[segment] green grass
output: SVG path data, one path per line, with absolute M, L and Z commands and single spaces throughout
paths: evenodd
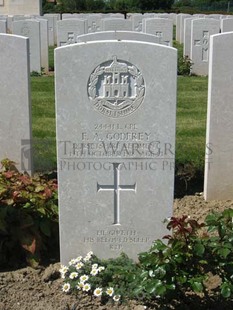
M 32 108 L 32 130 L 34 145 L 34 162 L 36 170 L 51 170 L 56 168 L 56 145 L 55 116 L 55 109 L 54 86 L 54 76 L 42 76 L 40 77 L 31 77 Z
M 178 76 L 177 105 L 177 117 L 176 140 L 176 166 L 190 164 L 197 170 L 203 170 L 204 166 L 205 144 L 206 119 L 207 105 L 207 89 L 208 77 L 188 77 Z M 44 76 L 40 77 L 31 77 L 32 93 L 32 119 L 33 137 L 36 141 L 35 152 L 35 166 L 36 170 L 51 170 L 56 168 L 56 146 L 55 139 L 56 135 L 55 128 L 55 110 L 54 87 L 54 76 Z M 50 48 L 50 67 L 53 67 L 53 48 Z M 179 45 L 179 53 L 182 52 Z
M 207 104 L 207 97 L 208 77 L 196 77 L 178 77 L 177 114 L 176 139 L 176 165 L 182 164 L 191 163 L 198 169 L 204 169 L 205 143 L 206 122 Z

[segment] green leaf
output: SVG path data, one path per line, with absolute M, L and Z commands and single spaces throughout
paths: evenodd
M 163 296 L 166 292 L 166 286 L 162 284 L 160 284 L 156 286 L 156 294 L 160 296 Z
M 200 282 L 195 281 L 191 283 L 191 285 L 192 289 L 196 292 L 202 292 L 203 290 L 203 286 L 201 282 Z
M 40 222 L 40 228 L 43 234 L 47 236 L 48 237 L 52 236 L 51 235 L 51 232 L 50 225 L 49 221 L 45 220 L 44 220 Z
M 194 250 L 196 254 L 196 255 L 201 256 L 204 254 L 205 250 L 205 248 L 202 243 L 198 242 L 200 243 L 198 243 L 194 246 Z
M 146 287 L 146 291 L 150 294 L 153 294 L 157 288 L 154 282 L 150 282 Z
M 39 213 L 43 214 L 41 215 L 46 215 L 46 212 L 44 208 L 41 208 L 37 209 Z
M 218 252 L 222 257 L 226 258 L 231 252 L 232 251 L 227 248 L 222 248 L 218 250 Z
M 229 298 L 231 295 L 231 290 L 230 286 L 226 283 L 222 283 L 224 284 L 221 286 L 221 295 L 225 298 Z

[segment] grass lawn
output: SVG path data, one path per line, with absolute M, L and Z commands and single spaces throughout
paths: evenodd
M 188 77 L 178 76 L 177 104 L 177 118 L 176 141 L 176 166 L 191 164 L 197 170 L 203 170 L 204 166 L 205 140 L 207 101 L 207 89 L 208 77 Z M 55 117 L 54 80 L 54 76 L 43 76 L 41 77 L 31 77 L 32 97 L 33 137 L 35 141 L 35 168 L 40 171 L 45 170 L 51 170 L 56 169 Z M 51 47 L 49 52 L 50 58 L 50 67 L 53 67 L 53 50 Z
M 204 169 L 205 142 L 206 123 L 207 103 L 207 97 L 208 77 L 185 77 L 179 76 L 178 79 L 177 102 L 177 115 L 176 138 L 176 164 L 182 164 L 191 163 L 198 169 Z

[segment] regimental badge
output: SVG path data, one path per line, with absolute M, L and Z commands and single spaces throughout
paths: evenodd
M 88 83 L 88 95 L 95 109 L 102 114 L 112 118 L 117 118 L 126 116 L 136 111 L 143 101 L 145 94 L 145 88 L 144 79 L 138 68 L 134 65 L 126 61 L 118 60 L 116 56 L 113 56 L 113 60 L 107 61 L 96 67 L 90 76 Z

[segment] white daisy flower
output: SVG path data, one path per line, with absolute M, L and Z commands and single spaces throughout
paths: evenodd
M 113 300 L 117 302 L 119 301 L 121 296 L 119 295 L 115 295 L 114 297 L 113 295 Z
M 83 282 L 79 282 L 76 287 L 79 291 L 80 290 L 83 289 L 84 283 Z
M 83 260 L 85 261 L 83 262 L 88 262 L 91 258 L 92 257 L 87 255 Z
M 89 279 L 90 278 L 86 275 L 82 275 L 80 278 L 80 282 L 84 282 L 83 283 Z
M 65 283 L 62 288 L 62 291 L 65 292 L 69 292 L 70 288 L 70 284 L 69 283 Z
M 61 265 L 61 269 L 60 267 L 59 272 L 62 274 L 64 274 L 69 270 L 67 266 Z
M 77 263 L 81 261 L 82 260 L 82 256 L 78 256 L 75 260 Z
M 96 276 L 98 273 L 98 269 L 92 269 L 90 273 L 92 276 Z
M 112 296 L 114 292 L 114 289 L 112 287 L 108 287 L 110 288 L 107 288 L 106 293 L 107 295 Z
M 99 288 L 99 287 L 95 289 L 94 292 L 94 296 L 99 297 L 102 295 L 102 288 Z
M 64 279 L 66 278 L 66 273 L 61 273 L 61 278 Z
M 91 252 L 90 250 L 87 254 L 87 256 L 92 256 L 93 254 L 92 250 Z
M 78 273 L 76 272 L 72 272 L 69 277 L 70 279 L 74 279 L 78 277 Z
M 82 290 L 87 292 L 91 289 L 91 285 L 89 283 L 85 283 L 84 285 L 83 283 L 83 287 Z
M 84 265 L 82 262 L 78 262 L 75 266 L 75 267 L 77 270 L 81 269 Z
M 99 273 L 100 272 L 102 271 L 105 270 L 105 267 L 101 266 L 98 268 Z
M 98 264 L 93 264 L 92 267 L 92 269 L 97 269 L 98 268 Z
M 75 265 L 76 264 L 76 260 L 75 259 L 71 259 L 69 262 L 69 266 Z

